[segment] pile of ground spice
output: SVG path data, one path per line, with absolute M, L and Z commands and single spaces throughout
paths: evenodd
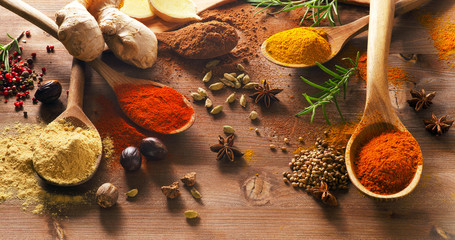
M 438 51 L 438 59 L 445 61 L 453 67 L 455 66 L 455 63 L 453 62 L 455 55 L 455 22 L 452 18 L 446 17 L 437 17 L 431 14 L 424 14 L 420 19 L 421 24 L 428 28 L 430 33 L 430 37 L 433 41 L 434 46 Z
M 36 147 L 40 150 L 34 152 L 34 166 L 36 171 L 44 178 L 55 183 L 62 184 L 68 184 L 81 182 L 91 175 L 97 168 L 96 162 L 101 153 L 102 149 L 101 140 L 98 133 L 95 129 L 84 129 L 73 125 L 62 119 L 61 120 L 52 122 L 47 126 L 44 132 L 40 136 L 41 140 Z
M 338 148 L 346 147 L 347 143 L 354 132 L 355 128 L 357 127 L 358 121 L 354 122 L 350 122 L 340 123 L 329 126 L 325 133 L 325 141 L 330 145 L 334 146 Z
M 401 88 L 404 83 L 413 81 L 414 77 L 403 69 L 398 67 L 388 67 L 388 73 L 387 75 L 389 84 L 390 84 L 397 88 Z M 358 69 L 358 75 L 362 80 L 367 81 L 367 53 L 362 53 L 359 58 Z
M 173 89 L 168 87 L 157 87 L 153 85 L 124 84 L 116 87 L 118 101 L 122 109 L 128 117 L 138 125 L 145 129 L 159 133 L 168 134 L 181 128 L 189 123 L 194 113 L 193 108 L 186 103 L 180 93 Z
M 158 40 L 169 45 L 181 56 L 191 59 L 207 59 L 217 57 L 229 53 L 237 44 L 239 40 L 239 37 L 234 27 L 226 23 L 217 21 L 210 21 L 206 22 L 195 23 L 179 30 L 178 29 L 179 34 L 158 34 L 157 36 Z
M 372 139 L 363 146 L 355 162 L 355 173 L 361 184 L 369 190 L 375 193 L 384 195 L 397 193 L 406 188 L 411 182 L 417 170 L 418 165 L 422 164 L 422 156 L 420 148 L 417 142 L 409 132 L 401 132 L 394 131 L 384 133 Z
M 18 199 L 22 201 L 22 206 L 23 210 L 29 210 L 36 214 L 40 214 L 44 212 L 50 212 L 58 214 L 60 211 L 54 209 L 64 206 L 67 207 L 74 205 L 85 205 L 90 203 L 88 191 L 80 194 L 75 193 L 74 191 L 70 194 L 51 192 L 41 186 L 41 182 L 32 167 L 32 161 L 36 152 L 43 150 L 39 147 L 42 140 L 40 135 L 45 132 L 46 125 L 24 125 L 18 124 L 13 127 L 5 127 L 0 136 L 0 151 L 2 155 L 0 159 L 0 201 L 4 201 L 14 199 Z

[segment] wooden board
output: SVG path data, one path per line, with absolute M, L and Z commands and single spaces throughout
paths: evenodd
M 160 162 L 147 162 L 140 173 L 126 174 L 120 170 L 113 170 L 103 167 L 86 188 L 93 188 L 108 180 L 118 185 L 121 193 L 118 205 L 112 209 L 101 209 L 94 204 L 66 209 L 60 213 L 62 217 L 34 214 L 21 210 L 20 201 L 8 201 L 0 204 L 0 231 L 2 239 L 57 239 L 56 228 L 63 229 L 65 239 L 360 239 L 434 239 L 431 230 L 434 225 L 455 234 L 455 153 L 453 149 L 455 142 L 455 128 L 440 138 L 432 136 L 424 130 L 422 120 L 430 117 L 431 113 L 455 115 L 455 81 L 455 70 L 443 62 L 439 61 L 426 29 L 418 23 L 421 12 L 439 12 L 453 19 L 455 8 L 452 0 L 442 0 L 423 11 L 413 12 L 397 19 L 393 34 L 389 61 L 391 66 L 402 68 L 414 76 L 416 87 L 438 92 L 430 109 L 417 113 L 407 106 L 408 88 L 414 84 L 392 91 L 395 106 L 402 121 L 421 144 L 424 160 L 422 180 L 415 191 L 408 197 L 396 202 L 377 202 L 364 197 L 351 185 L 348 193 L 337 193 L 340 207 L 327 209 L 302 191 L 297 191 L 281 182 L 281 173 L 288 170 L 288 163 L 293 156 L 292 151 L 299 145 L 296 139 L 300 134 L 308 138 L 308 145 L 323 133 L 324 119 L 318 114 L 314 125 L 309 125 L 309 115 L 297 119 L 292 115 L 307 106 L 300 93 L 315 91 L 300 80 L 300 75 L 321 83 L 328 76 L 317 69 L 294 70 L 275 66 L 258 55 L 250 57 L 247 69 L 253 80 L 270 79 L 276 87 L 285 89 L 279 96 L 281 102 L 268 110 L 263 110 L 250 102 L 246 110 L 237 105 L 225 109 L 225 114 L 216 118 L 211 117 L 202 105 L 196 104 L 197 120 L 190 130 L 182 134 L 163 138 L 171 153 L 168 160 Z M 67 90 L 72 58 L 57 41 L 31 24 L 1 8 L 0 43 L 9 41 L 5 33 L 15 36 L 21 31 L 31 29 L 32 35 L 23 45 L 25 53 L 37 52 L 36 68 L 47 67 L 46 79 L 59 79 Z M 124 74 L 161 81 L 186 94 L 204 86 L 201 81 L 204 61 L 194 61 L 194 65 L 188 64 L 165 65 L 166 61 L 160 61 L 152 69 L 140 70 L 121 63 L 108 53 L 102 59 Z M 236 145 L 243 150 L 254 150 L 252 160 L 233 164 L 216 163 L 215 156 L 209 149 L 226 124 L 233 125 L 237 134 Z M 29 99 L 24 104 L 29 116 L 24 120 L 22 112 L 15 112 L 12 104 L 0 104 L 0 128 L 16 122 L 36 123 L 40 118 L 50 122 L 63 108 L 67 100 L 64 94 L 60 103 L 51 108 L 32 104 Z M 99 96 L 115 99 L 106 82 L 95 72 L 88 67 L 84 110 L 91 119 L 95 120 L 101 108 L 97 100 Z M 180 200 L 167 201 L 161 193 L 159 187 L 170 183 L 190 171 L 198 172 L 198 189 L 204 196 L 199 203 L 183 188 Z M 362 112 L 365 95 L 365 84 L 352 80 L 346 100 L 339 102 L 345 117 L 353 121 Z M 273 16 L 257 15 L 262 27 L 255 30 L 259 36 L 297 26 L 298 17 L 292 18 L 285 14 Z M 248 181 L 255 178 L 256 174 L 270 184 L 270 193 L 264 201 L 252 201 L 246 197 L 244 185 Z M 53 18 L 55 11 L 70 1 L 35 0 L 26 2 Z M 343 24 L 365 15 L 368 10 L 344 5 L 341 12 Z M 351 42 L 341 56 L 353 55 L 355 51 L 366 47 L 366 36 L 362 35 Z M 268 144 L 282 145 L 282 138 L 290 136 L 289 153 L 269 151 Z M 187 209 L 197 210 L 202 216 L 198 222 L 187 222 L 182 214 Z M 418 53 L 418 63 L 404 62 L 398 57 L 398 53 Z M 122 194 L 133 187 L 139 188 L 139 194 L 134 201 L 127 200 Z M 246 116 L 253 109 L 260 112 L 260 122 L 252 125 Z M 231 91 L 223 91 L 212 97 L 221 103 Z M 252 15 L 255 10 L 246 3 L 239 6 Z M 46 53 L 45 45 L 55 45 L 55 53 Z M 337 119 L 336 109 L 329 107 L 331 119 Z M 250 47 L 258 47 L 263 38 L 258 43 L 252 42 Z M 261 135 L 254 134 L 253 128 L 259 128 Z

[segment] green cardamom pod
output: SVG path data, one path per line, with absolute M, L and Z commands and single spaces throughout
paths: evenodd
M 232 134 L 236 131 L 235 130 L 232 126 L 226 125 L 224 126 L 223 127 L 223 132 L 227 134 Z
M 204 82 L 209 82 L 211 80 L 212 76 L 212 71 L 208 71 L 210 72 L 207 72 L 204 76 L 202 80 Z
M 216 60 L 213 60 L 207 63 L 205 67 L 209 69 L 210 69 L 216 66 L 220 63 L 220 60 L 214 59 Z
M 220 113 L 221 111 L 222 113 L 223 107 L 222 105 L 217 105 L 217 106 L 213 108 L 210 112 L 210 114 L 215 115 Z
M 213 91 L 216 91 L 222 89 L 224 86 L 225 85 L 221 82 L 216 82 L 218 83 L 211 84 L 208 88 Z

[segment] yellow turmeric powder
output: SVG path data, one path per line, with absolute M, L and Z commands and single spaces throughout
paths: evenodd
M 323 63 L 331 56 L 331 47 L 324 32 L 310 27 L 300 27 L 277 33 L 268 38 L 267 41 L 266 51 L 272 58 L 280 62 L 291 64 L 300 64 L 313 65 L 317 62 Z

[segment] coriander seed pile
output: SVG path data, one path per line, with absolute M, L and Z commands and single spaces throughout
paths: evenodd
M 344 152 L 344 148 L 337 149 L 333 146 L 329 146 L 327 142 L 318 138 L 315 144 L 315 149 L 309 150 L 303 150 L 298 154 L 296 154 L 289 164 L 292 172 L 283 172 L 283 181 L 286 183 L 290 182 L 293 187 L 299 187 L 308 191 L 313 187 L 320 186 L 321 181 L 327 183 L 329 190 L 346 189 L 349 181 L 347 171 L 345 165 Z

